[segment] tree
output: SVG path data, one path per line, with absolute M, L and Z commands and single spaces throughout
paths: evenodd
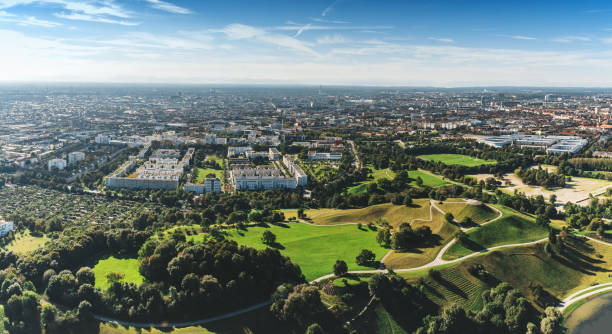
M 267 230 L 263 232 L 261 239 L 264 244 L 270 245 L 274 244 L 276 240 L 276 236 L 275 234 L 268 230 Z
M 413 201 L 411 197 L 408 195 L 407 194 L 404 198 L 403 204 L 406 206 L 408 206 L 412 205 Z
M 336 276 L 344 276 L 348 271 L 348 267 L 345 261 L 341 260 L 337 260 L 334 265 L 333 267 L 333 271 Z
M 77 271 L 76 276 L 79 285 L 86 284 L 96 285 L 95 284 L 95 274 L 93 270 L 91 268 L 87 267 L 82 267 Z
M 314 323 L 309 326 L 306 331 L 305 334 L 324 334 L 325 332 L 321 326 L 316 323 Z
M 546 316 L 541 320 L 540 331 L 543 334 L 553 334 L 562 333 L 563 329 L 561 324 L 563 320 L 563 316 L 557 308 L 553 307 L 547 307 L 545 311 Z
M 537 215 L 536 220 L 536 224 L 540 225 L 541 226 L 547 227 L 550 223 L 550 219 L 545 215 Z
M 464 232 L 465 231 L 460 230 L 455 233 L 455 237 L 459 242 L 464 243 L 468 241 L 469 239 L 468 235 Z
M 550 200 L 551 205 L 554 205 L 556 203 L 557 197 L 555 194 L 552 194 L 550 197 L 549 202 Z
M 381 228 L 377 231 L 376 238 L 376 242 L 384 246 L 388 246 L 391 242 L 391 234 L 389 229 L 387 228 Z
M 371 266 L 374 262 L 375 258 L 375 254 L 370 250 L 364 248 L 356 258 L 356 262 L 358 265 L 365 266 Z
M 105 276 L 106 280 L 109 285 L 111 285 L 114 283 L 120 283 L 122 282 L 124 278 L 124 274 L 120 272 L 108 272 Z
M 444 215 L 445 220 L 449 223 L 454 223 L 454 217 L 452 213 L 448 212 Z
M 416 182 L 417 186 L 422 187 L 423 185 L 423 181 L 421 177 L 419 175 L 416 180 Z

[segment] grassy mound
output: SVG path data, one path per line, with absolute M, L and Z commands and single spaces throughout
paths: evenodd
M 447 165 L 460 165 L 468 167 L 472 167 L 477 166 L 489 164 L 494 164 L 498 163 L 494 160 L 485 160 L 465 155 L 457 154 L 431 154 L 427 155 L 420 155 L 417 157 L 423 160 L 430 161 L 441 162 Z
M 299 223 L 293 223 L 285 225 L 273 225 L 268 228 L 260 227 L 254 227 L 247 230 L 236 230 L 228 231 L 226 236 L 242 244 L 259 249 L 263 249 L 269 246 L 262 243 L 261 238 L 263 231 L 268 230 L 275 234 L 277 244 L 272 246 L 279 249 L 281 253 L 290 257 L 292 261 L 300 266 L 307 280 L 311 280 L 332 272 L 335 261 L 339 259 L 346 261 L 350 270 L 365 270 L 373 268 L 356 265 L 355 258 L 362 249 L 369 249 L 375 253 L 376 259 L 380 260 L 388 251 L 377 244 L 375 238 L 376 232 L 366 228 L 360 230 L 354 225 L 332 226 L 315 226 Z
M 403 205 L 394 205 L 390 203 L 375 205 L 359 209 L 349 209 L 345 210 L 335 209 L 320 209 L 306 210 L 305 213 L 312 223 L 318 225 L 328 225 L 352 223 L 358 223 L 367 224 L 381 218 L 386 219 L 392 226 L 398 226 L 403 222 L 409 222 L 415 219 L 430 219 L 429 199 L 416 199 L 412 206 L 408 207 Z M 285 217 L 290 218 L 296 216 L 296 211 L 285 211 Z
M 477 224 L 481 224 L 486 222 L 495 218 L 499 215 L 497 212 L 486 205 L 482 204 L 478 205 L 473 205 L 466 203 L 461 203 L 447 202 L 449 203 L 437 204 L 440 208 L 446 212 L 452 213 L 456 220 L 461 221 L 464 217 L 469 217 Z
M 508 209 L 502 210 L 504 217 L 492 223 L 474 229 L 468 232 L 469 242 L 458 242 L 451 246 L 445 254 L 443 259 L 453 259 L 468 255 L 472 253 L 483 249 L 507 244 L 522 243 L 537 240 L 546 237 L 548 230 L 544 227 L 535 224 L 532 218 Z
M 448 223 L 444 220 L 443 215 L 436 210 L 433 210 L 433 221 L 415 221 L 410 225 L 415 229 L 422 226 L 428 226 L 432 231 L 433 237 L 427 246 L 417 248 L 402 252 L 394 251 L 385 259 L 384 263 L 387 267 L 395 269 L 404 268 L 411 268 L 420 266 L 430 262 L 434 259 L 443 246 L 452 240 L 453 236 L 458 229 L 456 226 Z

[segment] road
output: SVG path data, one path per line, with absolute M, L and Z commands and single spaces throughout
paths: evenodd
M 353 163 L 353 164 L 357 170 L 361 169 L 362 167 L 362 165 L 356 150 L 355 145 L 353 140 L 349 140 L 346 142 L 348 142 L 351 148 L 351 150 L 355 159 L 355 160 Z

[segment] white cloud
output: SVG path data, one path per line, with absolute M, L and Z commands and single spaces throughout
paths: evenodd
M 181 7 L 169 2 L 158 0 L 144 0 L 149 3 L 150 3 L 152 7 L 157 9 L 171 13 L 178 14 L 190 14 L 193 12 L 192 11 L 186 8 Z
M 444 38 L 430 37 L 427 39 L 432 40 L 445 43 L 452 43 L 455 41 L 451 38 Z
M 0 9 L 5 9 L 23 5 L 40 4 L 47 4 L 61 7 L 68 12 L 53 13 L 56 17 L 64 19 L 116 24 L 125 25 L 137 25 L 137 23 L 124 20 L 132 17 L 131 13 L 118 4 L 114 0 L 94 1 L 55 0 L 0 0 Z M 32 21 L 36 24 L 48 24 L 50 23 L 38 22 Z
M 0 22 L 4 22 L 15 23 L 21 26 L 35 26 L 40 27 L 51 28 L 56 27 L 62 25 L 61 23 L 39 19 L 35 17 L 31 16 L 25 16 L 23 17 L 8 13 L 4 11 L 0 11 Z
M 310 44 L 299 40 L 293 37 L 280 34 L 271 33 L 264 29 L 242 24 L 231 24 L 220 30 L 213 30 L 213 32 L 223 32 L 228 38 L 233 40 L 250 39 L 302 52 L 312 55 L 318 55 L 310 46 Z
M 346 43 L 349 41 L 341 35 L 339 34 L 335 34 L 333 35 L 325 35 L 317 38 L 316 40 L 317 44 L 339 44 Z
M 94 22 L 115 24 L 127 26 L 136 26 L 140 24 L 140 22 L 126 21 L 107 18 L 94 15 L 75 13 L 68 13 L 70 14 L 62 13 L 55 13 L 54 16 L 62 19 L 82 21 Z
M 340 0 L 336 0 L 327 7 L 322 11 L 321 16 L 325 17 L 326 16 L 333 10 L 336 5 L 337 4 L 341 1 Z
M 535 40 L 538 38 L 528 36 L 518 35 L 512 35 L 514 36 L 509 36 L 510 38 L 520 40 Z
M 554 42 L 565 43 L 567 43 L 577 41 L 586 42 L 591 41 L 591 38 L 583 36 L 565 36 L 563 37 L 554 38 L 553 40 Z

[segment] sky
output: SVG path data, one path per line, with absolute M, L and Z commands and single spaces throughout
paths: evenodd
M 612 87 L 612 1 L 540 1 L 414 0 L 392 1 L 342 0 L 260 0 L 237 1 L 229 0 L 0 0 L 0 82 L 101 82 L 126 83 L 238 84 L 368 85 L 461 87 L 466 86 L 545 86 Z

